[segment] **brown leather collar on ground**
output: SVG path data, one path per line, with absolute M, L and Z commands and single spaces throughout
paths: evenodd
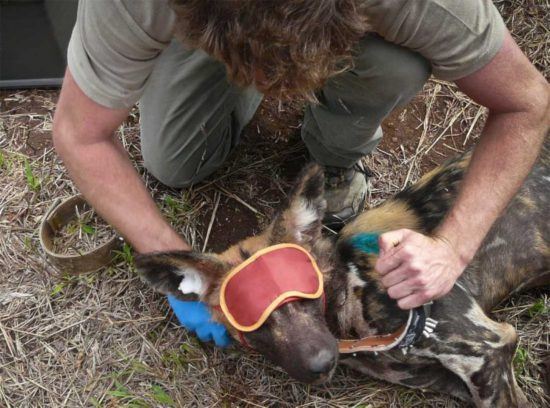
M 85 207 L 86 202 L 82 195 L 76 195 L 65 199 L 57 199 L 44 216 L 40 226 L 39 234 L 40 244 L 50 263 L 62 272 L 73 274 L 80 274 L 95 271 L 111 263 L 114 255 L 113 251 L 119 249 L 123 242 L 115 236 L 107 242 L 88 252 L 74 255 L 62 254 L 58 253 L 53 250 L 53 242 L 56 232 L 76 217 L 76 212 L 75 207 L 81 210 Z

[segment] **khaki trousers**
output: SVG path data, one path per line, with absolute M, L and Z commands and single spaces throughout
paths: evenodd
M 219 167 L 238 143 L 241 132 L 253 116 L 263 97 L 254 88 L 240 89 L 227 81 L 224 66 L 199 50 L 188 50 L 175 40 L 160 56 L 140 102 L 142 152 L 146 168 L 164 184 L 174 187 L 183 187 L 204 179 Z M 319 105 L 306 106 L 302 131 L 302 138 L 313 159 L 324 165 L 339 167 L 350 167 L 359 159 L 373 150 L 382 137 L 381 122 L 393 109 L 407 103 L 422 87 L 430 75 L 430 66 L 427 60 L 415 52 L 388 42 L 376 35 L 370 33 L 359 42 L 353 69 L 330 79 L 318 93 Z

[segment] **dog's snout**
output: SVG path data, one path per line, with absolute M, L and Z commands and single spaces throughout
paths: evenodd
M 332 350 L 328 349 L 322 349 L 316 354 L 308 360 L 309 369 L 312 373 L 321 374 L 327 373 L 334 367 L 336 360 L 336 354 Z

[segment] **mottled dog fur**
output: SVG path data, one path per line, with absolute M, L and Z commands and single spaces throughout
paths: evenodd
M 450 293 L 433 303 L 431 317 L 440 323 L 431 339 L 421 338 L 406 356 L 397 350 L 379 353 L 362 352 L 338 356 L 336 338 L 355 339 L 369 335 L 393 332 L 405 322 L 407 316 L 385 292 L 374 269 L 376 257 L 355 250 L 348 242 L 350 237 L 362 232 L 382 232 L 403 228 L 430 234 L 444 218 L 455 198 L 470 156 L 465 154 L 450 161 L 426 175 L 416 184 L 377 207 L 362 214 L 342 231 L 336 243 L 321 236 L 321 221 L 324 211 L 323 189 L 324 179 L 321 169 L 314 165 L 306 167 L 300 176 L 285 208 L 262 234 L 242 241 L 221 254 L 201 254 L 193 252 L 173 252 L 143 255 L 137 259 L 138 269 L 144 280 L 163 293 L 175 295 L 183 299 L 200 299 L 212 306 L 217 305 L 221 280 L 225 273 L 261 248 L 283 242 L 297 243 L 311 251 L 324 275 L 327 312 L 323 314 L 322 300 L 304 300 L 288 303 L 275 310 L 261 328 L 244 336 L 249 344 L 299 380 L 306 382 L 321 382 L 329 379 L 338 360 L 370 376 L 410 387 L 448 393 L 481 407 L 522 407 L 528 404 L 514 377 L 512 362 L 517 342 L 517 334 L 512 326 L 492 320 L 487 314 L 496 304 L 519 290 L 550 284 L 550 226 L 547 217 L 550 212 L 550 142 L 547 138 L 539 159 L 517 195 L 491 229 L 473 260 Z M 185 279 L 195 282 L 184 295 L 178 288 Z M 214 319 L 227 323 L 223 315 L 214 308 Z M 227 325 L 232 335 L 238 339 L 237 333 Z M 351 261 L 359 268 L 348 268 Z

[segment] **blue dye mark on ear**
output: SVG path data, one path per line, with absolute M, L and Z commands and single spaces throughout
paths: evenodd
M 371 254 L 379 254 L 380 249 L 379 248 L 378 239 L 380 234 L 376 233 L 362 233 L 355 235 L 348 240 L 354 248 L 366 253 Z

